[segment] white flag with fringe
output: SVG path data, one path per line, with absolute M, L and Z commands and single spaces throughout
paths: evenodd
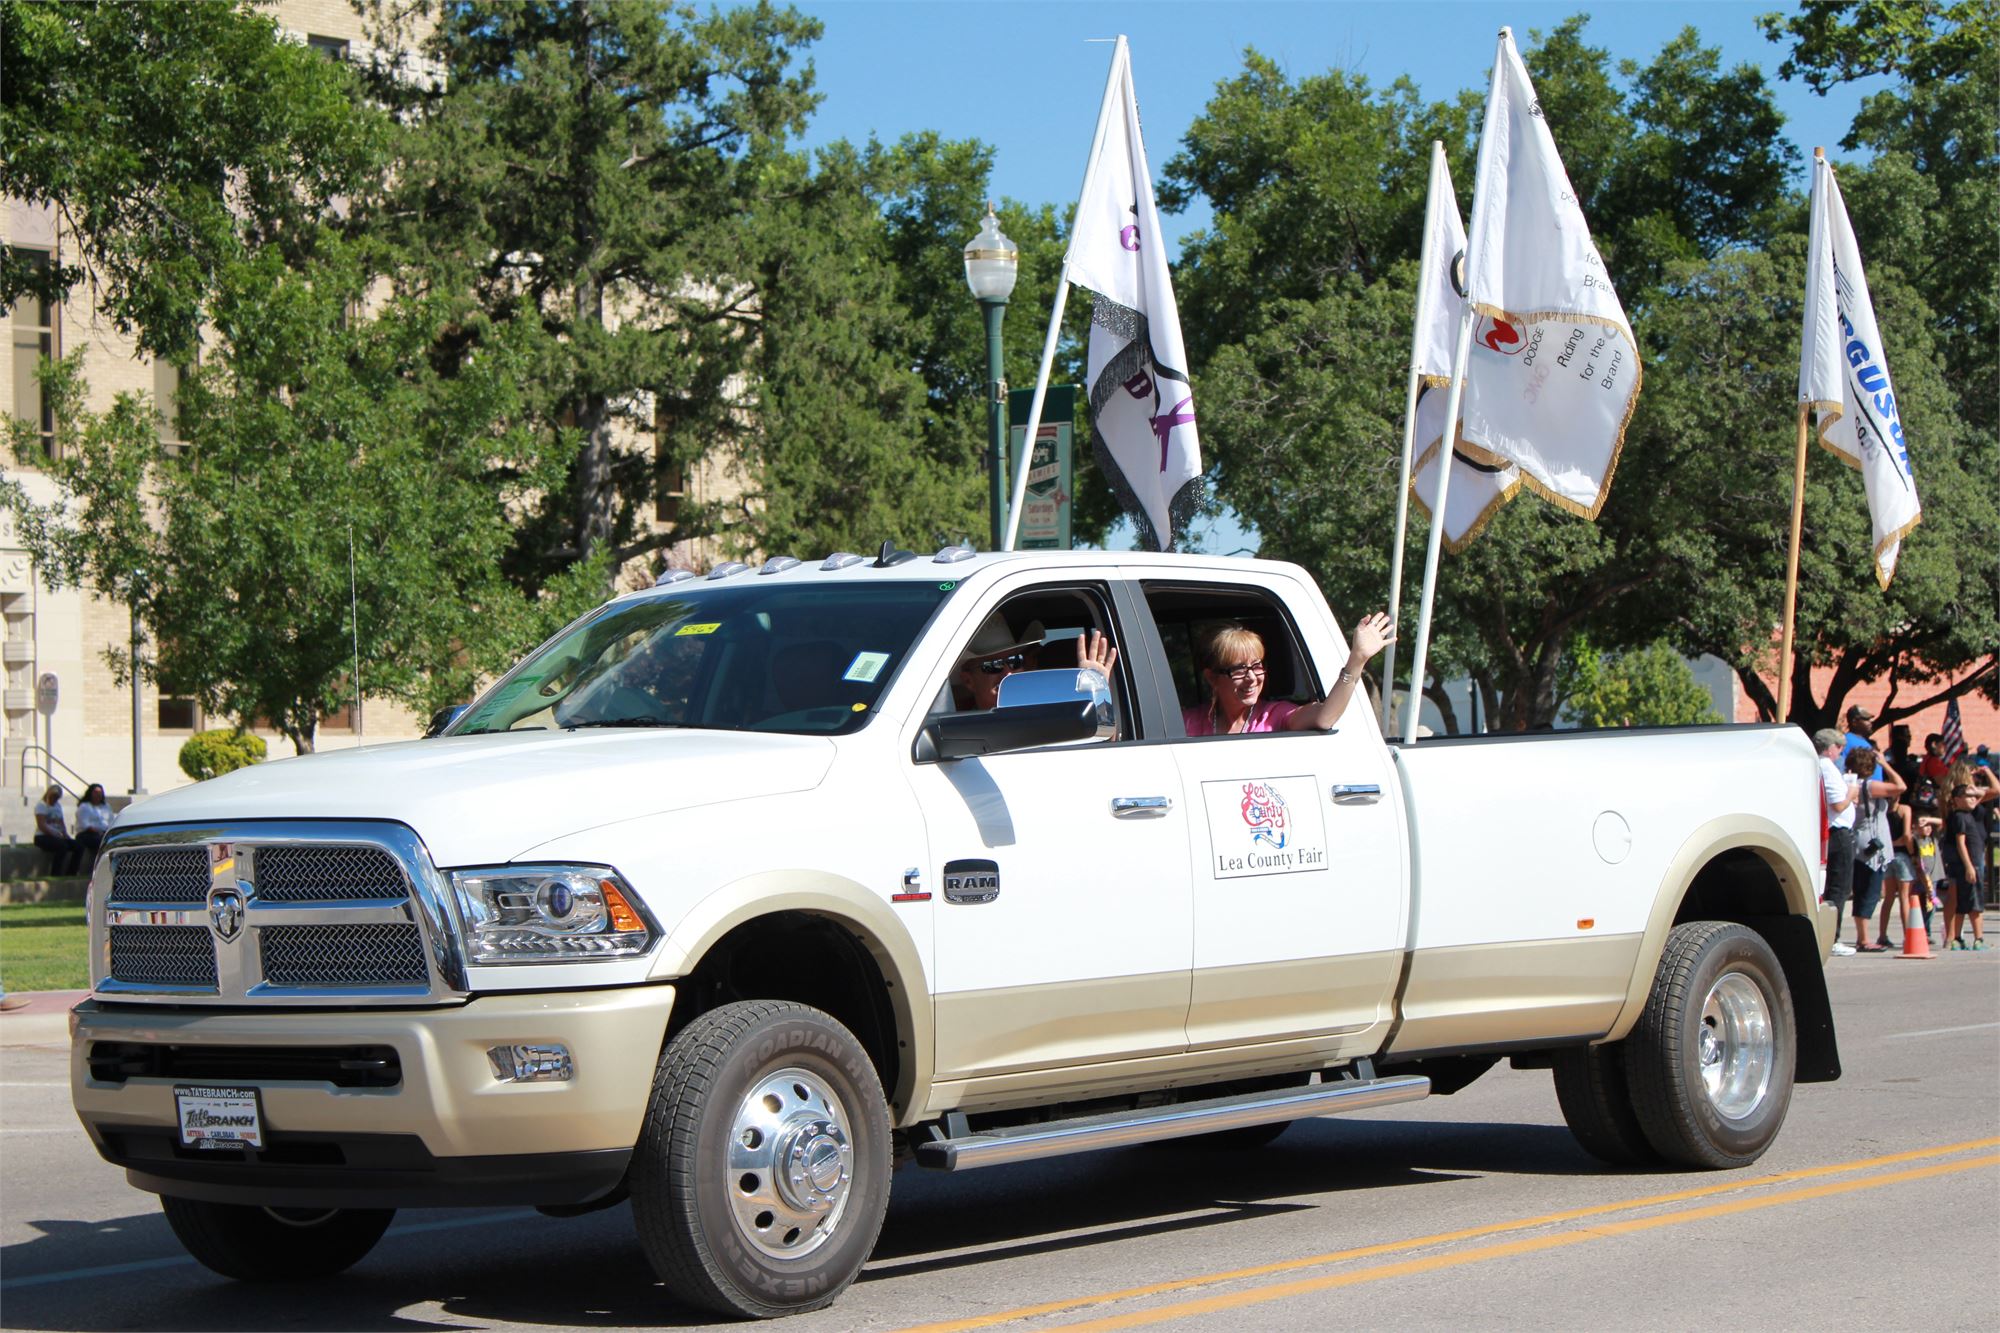
M 1420 308 L 1416 316 L 1415 362 L 1421 382 L 1414 435 L 1418 457 L 1411 479 L 1411 493 L 1427 515 L 1435 515 L 1446 407 L 1454 347 L 1465 297 L 1464 266 L 1467 239 L 1441 149 L 1434 158 L 1425 226 L 1427 235 L 1423 253 L 1432 256 L 1427 308 Z M 1497 510 L 1514 497 L 1521 485 L 1519 469 L 1511 464 L 1494 464 L 1455 448 L 1445 508 L 1443 543 L 1454 555 L 1477 536 Z M 1476 345 L 1468 365 L 1468 376 L 1475 375 L 1484 358 Z
M 1818 155 L 1814 161 L 1799 397 L 1801 411 L 1816 410 L 1819 440 L 1861 471 L 1871 517 L 1873 564 L 1879 585 L 1886 590 L 1894 574 L 1902 538 L 1921 521 L 1921 510 L 1881 337 L 1852 228 L 1830 162 Z
M 1144 150 L 1127 46 L 1119 42 L 1105 97 L 1118 100 L 1104 117 L 1104 133 L 1079 203 L 1065 270 L 1070 281 L 1094 292 L 1087 358 L 1088 395 L 1097 464 L 1147 543 L 1168 551 L 1200 506 L 1202 468 L 1194 402 L 1167 254 Z
M 1640 359 L 1628 320 L 1602 262 L 1511 34 L 1502 30 L 1480 145 L 1481 164 L 1467 260 L 1470 300 L 1477 314 L 1462 419 L 1467 451 L 1497 467 L 1517 464 L 1526 483 L 1553 504 L 1593 520 L 1604 504 L 1641 382 Z

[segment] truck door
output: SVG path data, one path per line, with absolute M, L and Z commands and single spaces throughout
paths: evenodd
M 945 761 L 923 759 L 914 743 L 909 774 L 925 819 L 930 855 L 923 886 L 934 895 L 936 1078 L 950 1080 L 1181 1052 L 1190 991 L 1191 935 L 1188 826 L 1178 771 L 1160 747 L 1139 746 L 1130 663 L 1122 660 L 1113 673 L 1121 720 L 1118 739 Z M 1107 586 L 1071 581 L 1003 585 L 967 623 L 940 673 L 936 710 L 979 706 L 963 689 L 972 676 L 1076 665 L 1078 635 L 1093 629 L 1120 639 Z
M 1171 744 L 1189 817 L 1193 870 L 1194 955 L 1188 1030 L 1191 1049 L 1300 1038 L 1324 1044 L 1330 1055 L 1352 1055 L 1374 1050 L 1389 1019 L 1401 961 L 1407 898 L 1399 799 L 1365 691 L 1357 691 L 1337 730 L 1186 737 Z M 1315 590 L 1203 582 L 1190 578 L 1140 584 L 1181 708 L 1206 714 L 1212 701 L 1198 669 L 1206 647 L 1222 628 L 1248 629 L 1262 640 L 1265 698 L 1312 702 L 1323 697 L 1334 673 L 1319 664 L 1345 662 L 1346 650 L 1327 617 L 1309 615 L 1323 605 Z

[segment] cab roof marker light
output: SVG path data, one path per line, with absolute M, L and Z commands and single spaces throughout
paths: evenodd
M 934 563 L 945 564 L 956 563 L 973 558 L 976 553 L 973 548 L 966 544 L 961 543 L 948 545 L 940 549 L 933 558 Z
M 669 568 L 660 573 L 654 583 L 654 587 L 665 586 L 684 581 L 692 580 L 698 577 L 694 571 L 680 568 Z
M 836 552 L 829 555 L 819 566 L 820 571 L 835 571 L 847 568 L 863 562 L 865 557 L 857 554 L 846 552 Z
M 749 567 L 745 562 L 737 561 L 726 561 L 710 570 L 706 577 L 711 581 L 724 579 L 746 571 Z
M 758 571 L 760 575 L 769 575 L 781 573 L 799 566 L 802 562 L 795 557 L 787 555 L 771 557 Z

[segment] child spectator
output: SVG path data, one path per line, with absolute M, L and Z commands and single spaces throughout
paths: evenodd
M 1979 808 L 2000 798 L 2000 781 L 1988 769 L 1967 766 L 1952 774 L 1951 805 L 1942 836 L 1944 868 L 1950 880 L 1951 901 L 1947 907 L 1945 932 L 1949 948 L 1985 950 L 1983 931 L 1983 900 L 1982 871 L 1985 860 L 1985 827 Z M 1969 947 L 1958 938 L 1959 921 L 1970 917 L 1973 939 Z

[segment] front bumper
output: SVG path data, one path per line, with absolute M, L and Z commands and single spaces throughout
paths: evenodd
M 88 1000 L 75 1011 L 70 1082 L 79 1118 L 105 1159 L 126 1168 L 133 1185 L 156 1193 L 271 1206 L 438 1206 L 476 1203 L 575 1204 L 601 1197 L 618 1185 L 637 1140 L 674 996 L 673 986 L 657 985 L 609 990 L 484 996 L 452 1009 L 228 1011 L 123 1007 Z M 267 1143 L 263 1150 L 196 1150 L 179 1147 L 173 1086 L 193 1081 L 258 1087 Z M 392 1049 L 398 1072 L 393 1086 L 344 1086 L 322 1078 L 258 1076 L 259 1051 L 271 1051 L 275 1067 L 315 1048 Z M 237 1071 L 225 1077 L 99 1076 L 91 1067 L 96 1044 L 202 1050 Z M 568 1082 L 510 1083 L 498 1080 L 486 1053 L 493 1046 L 524 1043 L 565 1045 L 575 1068 Z

